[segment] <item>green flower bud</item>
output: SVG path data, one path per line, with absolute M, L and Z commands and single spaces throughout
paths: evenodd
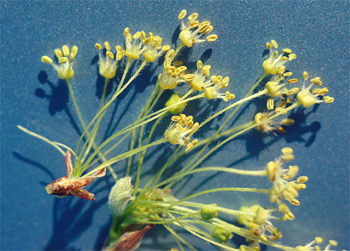
M 213 238 L 216 239 L 219 243 L 226 242 L 233 237 L 233 234 L 229 231 L 220 227 L 216 227 L 213 232 Z
M 200 213 L 203 219 L 205 220 L 209 220 L 218 216 L 218 212 L 219 210 L 213 208 L 213 207 L 217 207 L 217 205 L 215 204 L 210 204 L 208 205 L 207 205 L 201 208 Z
M 133 187 L 131 184 L 131 177 L 126 177 L 119 179 L 116 183 L 112 188 L 108 198 L 108 202 L 111 213 L 116 216 L 122 215 L 129 201 L 134 199 L 135 198 L 131 195 L 133 191 Z
M 176 105 L 171 108 L 170 108 L 169 112 L 174 115 L 178 114 L 184 110 L 186 106 L 186 103 L 181 103 L 183 104 Z M 175 92 L 168 100 L 165 104 L 166 107 L 168 107 L 175 104 L 180 101 L 180 99 L 179 95 Z

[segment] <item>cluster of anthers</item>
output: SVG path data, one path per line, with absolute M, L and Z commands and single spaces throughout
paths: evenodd
M 183 66 L 183 62 L 181 61 L 177 61 L 172 64 L 172 60 L 171 57 L 174 52 L 173 48 L 166 53 L 164 63 L 164 68 L 162 73 L 158 75 L 159 83 L 158 81 L 159 85 L 162 89 L 172 89 L 176 88 L 177 85 L 182 82 L 185 82 L 184 78 L 185 74 L 184 72 L 187 70 L 187 66 Z
M 262 240 L 267 241 L 267 237 L 268 238 L 273 241 L 281 239 L 282 235 L 278 228 L 275 228 L 270 220 L 279 219 L 271 214 L 277 210 L 271 208 L 266 210 L 262 207 L 258 205 L 254 205 L 250 207 L 242 206 L 239 211 L 243 212 L 237 219 L 240 224 L 244 225 L 248 228 L 250 233 L 254 236 L 260 237 Z M 247 241 L 254 243 L 254 240 L 248 238 Z M 267 231 L 270 235 L 266 235 Z
M 164 52 L 170 50 L 170 45 L 161 46 L 162 40 L 159 36 L 155 36 L 150 31 L 147 38 L 145 31 L 141 31 L 136 32 L 133 36 L 130 33 L 129 28 L 125 28 L 123 34 L 125 38 L 125 51 L 120 49 L 130 60 L 138 59 L 141 54 L 143 54 L 145 61 L 150 62 L 154 62 L 156 58 L 160 56 Z
M 267 175 L 269 180 L 273 182 L 273 186 L 270 191 L 269 198 L 270 202 L 272 203 L 276 202 L 278 205 L 278 210 L 284 214 L 281 220 L 293 220 L 295 217 L 289 209 L 286 204 L 282 203 L 282 199 L 289 201 L 292 205 L 299 206 L 300 202 L 296 198 L 300 194 L 297 192 L 306 188 L 306 186 L 304 183 L 308 181 L 308 176 L 302 176 L 298 177 L 296 181 L 291 181 L 296 175 L 299 169 L 298 166 L 291 166 L 287 169 L 283 169 L 283 164 L 294 159 L 293 150 L 288 147 L 281 149 L 282 154 L 279 158 L 274 161 L 270 161 L 267 165 Z
M 206 39 L 200 39 L 203 35 L 207 35 L 208 34 L 213 30 L 213 27 L 208 20 L 201 23 L 197 20 L 198 16 L 198 13 L 192 13 L 188 18 L 188 23 L 186 24 L 182 21 L 181 32 L 179 36 L 179 38 L 185 46 L 190 47 L 192 47 L 194 43 L 199 43 L 207 41 L 208 42 L 212 42 L 216 40 L 217 39 L 217 35 L 213 34 L 206 37 Z M 187 15 L 187 11 L 186 10 L 182 10 L 179 15 L 177 19 L 181 20 Z
M 192 74 L 186 74 L 184 77 L 185 80 L 189 82 L 191 89 L 195 91 L 201 91 L 205 90 L 204 94 L 207 99 L 210 100 L 217 98 L 227 101 L 234 99 L 236 96 L 228 91 L 222 93 L 217 90 L 226 88 L 228 86 L 229 76 L 224 78 L 221 76 L 217 76 L 213 75 L 209 78 L 211 66 L 207 65 L 203 66 L 202 60 L 198 60 L 196 64 L 198 69 Z
M 109 43 L 107 41 L 103 43 L 106 51 L 105 56 L 106 57 L 102 57 L 102 46 L 98 43 L 95 44 L 95 48 L 99 51 L 99 71 L 100 75 L 101 75 L 107 79 L 110 79 L 114 77 L 116 73 L 118 61 L 120 61 L 124 55 L 125 52 L 124 52 L 119 45 L 115 47 L 117 51 L 115 58 L 114 55 L 111 51 L 111 47 Z
M 313 241 L 304 246 L 298 246 L 292 251 L 321 251 L 321 249 L 319 245 L 320 244 L 324 241 L 323 240 L 321 237 L 316 237 Z M 338 242 L 334 240 L 329 240 L 329 242 L 327 246 L 322 250 L 325 251 L 332 251 L 329 249 L 333 246 L 334 247 L 338 246 Z M 315 245 L 316 244 L 318 245 Z
M 290 126 L 294 124 L 294 120 L 290 118 L 285 118 L 278 122 L 273 120 L 269 120 L 268 118 L 281 111 L 290 103 L 292 102 L 290 98 L 288 98 L 279 103 L 275 108 L 275 106 L 274 99 L 270 98 L 267 101 L 267 111 L 262 113 L 260 112 L 256 114 L 254 118 L 254 122 L 258 124 L 257 129 L 260 131 L 267 132 L 271 132 L 275 134 L 274 130 L 278 131 L 280 133 L 284 133 L 286 132 L 283 126 Z
M 280 67 L 285 65 L 287 61 L 291 61 L 296 58 L 296 54 L 293 54 L 291 49 L 285 48 L 280 55 L 277 50 L 278 49 L 278 45 L 276 41 L 272 39 L 271 43 L 266 43 L 267 49 L 269 49 L 269 58 L 264 61 L 263 63 L 263 67 L 268 74 L 274 75 L 278 72 Z
M 44 63 L 52 65 L 57 72 L 60 79 L 67 79 L 65 80 L 72 78 L 74 75 L 73 66 L 73 62 L 76 56 L 78 51 L 78 47 L 77 46 L 73 46 L 70 53 L 69 47 L 65 44 L 62 48 L 62 50 L 58 48 L 54 51 L 56 57 L 57 57 L 59 65 L 56 65 L 50 57 L 46 56 L 42 56 L 41 61 Z
M 165 132 L 164 135 L 165 137 L 171 144 L 176 145 L 176 144 L 185 146 L 185 152 L 189 151 L 198 143 L 198 139 L 193 139 L 191 143 L 190 140 L 190 136 L 187 135 L 194 133 L 199 128 L 199 124 L 198 122 L 194 123 L 193 121 L 193 117 L 191 116 L 187 116 L 184 114 L 180 114 L 177 116 L 172 116 L 171 120 L 173 121 Z
M 303 74 L 304 83 L 303 84 L 302 90 L 297 94 L 298 102 L 306 108 L 307 108 L 317 103 L 320 103 L 325 102 L 326 104 L 333 103 L 334 99 L 333 97 L 328 96 L 324 96 L 327 92 L 328 94 L 328 89 L 326 88 L 319 88 L 311 89 L 314 85 L 321 86 L 323 84 L 319 76 L 310 80 L 311 84 L 306 88 L 305 86 L 308 79 L 308 73 L 305 71 Z M 323 96 L 323 100 L 318 99 L 321 96 Z
M 281 88 L 288 84 L 293 84 L 299 81 L 296 78 L 287 80 L 285 84 L 283 81 L 286 77 L 290 77 L 292 74 L 292 72 L 285 72 L 286 69 L 285 66 L 279 66 L 277 73 L 276 71 L 276 76 L 270 81 L 266 83 L 265 87 L 269 96 L 273 98 L 275 97 L 279 97 L 283 98 L 283 95 L 288 96 L 286 97 L 296 94 L 299 90 L 300 89 L 296 87 L 291 89 L 284 88 L 282 90 Z

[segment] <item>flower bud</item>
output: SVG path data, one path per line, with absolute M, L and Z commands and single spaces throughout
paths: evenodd
M 183 111 L 185 109 L 186 105 L 186 103 L 182 103 L 182 104 L 175 105 L 174 107 L 170 108 L 169 112 L 174 115 L 176 115 Z M 165 107 L 168 107 L 177 103 L 181 100 L 181 99 L 177 93 L 175 92 L 168 100 L 165 104 Z
M 220 227 L 216 227 L 213 232 L 213 238 L 216 239 L 219 243 L 226 242 L 231 238 L 233 237 L 233 234 L 229 231 L 225 229 Z
M 134 197 L 132 196 L 131 195 L 133 191 L 133 187 L 131 184 L 131 177 L 126 177 L 119 179 L 116 183 L 112 188 L 108 198 L 108 203 L 111 213 L 116 216 L 121 215 L 122 215 L 127 205 L 130 200 L 133 200 Z
M 217 205 L 215 204 L 210 204 L 208 205 L 207 205 L 201 208 L 200 213 L 203 219 L 205 220 L 209 220 L 218 216 L 218 210 L 212 207 L 217 207 Z

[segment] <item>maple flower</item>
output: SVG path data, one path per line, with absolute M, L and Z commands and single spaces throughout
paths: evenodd
M 58 49 L 55 50 L 55 54 L 58 60 L 59 64 L 59 65 L 54 64 L 52 59 L 46 55 L 41 58 L 42 62 L 47 64 L 52 65 L 57 72 L 60 79 L 67 79 L 65 80 L 72 78 L 74 75 L 73 66 L 73 62 L 76 56 L 78 51 L 78 47 L 77 46 L 73 46 L 71 52 L 70 52 L 68 47 L 69 46 L 65 45 L 62 48 L 62 50 Z
M 81 188 L 89 184 L 96 178 L 105 176 L 106 172 L 106 167 L 100 170 L 87 177 L 72 177 L 73 172 L 73 168 L 71 160 L 71 155 L 69 151 L 67 151 L 65 157 L 66 164 L 67 168 L 67 175 L 54 181 L 46 186 L 45 188 L 48 194 L 59 196 L 75 196 L 83 199 L 90 200 L 95 200 L 94 196 L 95 195 Z

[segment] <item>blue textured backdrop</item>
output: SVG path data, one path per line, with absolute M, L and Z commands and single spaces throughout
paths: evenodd
M 162 37 L 164 42 L 174 45 L 174 33 L 178 27 L 177 15 L 184 7 L 190 12 L 198 12 L 201 20 L 210 20 L 219 39 L 210 45 L 198 45 L 189 53 L 188 61 L 194 63 L 200 56 L 212 66 L 213 74 L 230 76 L 231 89 L 238 99 L 243 96 L 263 71 L 261 65 L 265 42 L 275 38 L 282 47 L 288 47 L 294 50 L 298 57 L 289 68 L 300 78 L 303 71 L 307 70 L 311 76 L 320 76 L 336 101 L 332 104 L 295 112 L 293 116 L 297 122 L 284 136 L 263 136 L 255 130 L 228 144 L 207 161 L 205 165 L 221 165 L 252 169 L 262 168 L 266 163 L 279 155 L 279 150 L 287 144 L 295 150 L 296 159 L 294 163 L 301 167 L 300 175 L 309 175 L 308 187 L 300 196 L 301 206 L 292 209 L 296 216 L 295 222 L 275 223 L 286 234 L 281 242 L 291 245 L 304 245 L 316 236 L 340 241 L 338 249 L 349 249 L 349 26 L 349 1 L 181 1 L 104 1 L 1 1 L 1 234 L 1 250 L 21 250 L 66 249 L 75 250 L 98 249 L 102 247 L 110 224 L 110 215 L 106 203 L 108 192 L 106 188 L 111 186 L 112 179 L 95 182 L 90 188 L 96 195 L 97 201 L 89 202 L 73 198 L 59 199 L 45 194 L 44 186 L 53 180 L 65 175 L 64 160 L 60 154 L 50 146 L 21 132 L 15 126 L 19 124 L 56 141 L 75 147 L 81 131 L 65 82 L 60 81 L 52 68 L 39 62 L 42 55 L 53 55 L 53 50 L 65 44 L 78 46 L 79 50 L 74 67 L 76 74 L 72 81 L 76 96 L 86 120 L 91 119 L 98 106 L 102 83 L 97 73 L 95 43 L 107 40 L 114 45 L 123 43 L 123 29 L 128 26 L 132 32 L 139 30 L 151 31 Z M 153 66 L 145 70 L 119 102 L 112 127 L 121 128 L 136 118 L 140 107 L 151 92 L 157 72 Z M 201 190 L 219 185 L 264 185 L 266 181 L 222 175 L 208 177 L 199 175 L 190 181 L 184 180 L 174 190 L 179 198 L 194 190 Z M 197 199 L 219 203 L 232 208 L 258 202 L 269 207 L 268 199 L 234 193 L 209 195 Z M 176 245 L 174 241 L 159 226 L 152 232 L 148 233 L 140 250 L 167 250 Z M 242 123 L 251 119 L 253 113 L 262 102 L 257 101 L 246 105 L 238 123 Z M 216 249 L 200 240 L 187 236 L 201 250 Z M 203 117 L 213 112 L 203 108 L 202 103 L 197 104 Z M 157 162 L 152 159 L 147 163 L 149 176 Z M 163 148 L 157 148 L 153 158 L 162 153 Z M 119 170 L 125 166 L 123 162 L 118 164 Z M 109 128 L 107 123 L 101 129 Z

